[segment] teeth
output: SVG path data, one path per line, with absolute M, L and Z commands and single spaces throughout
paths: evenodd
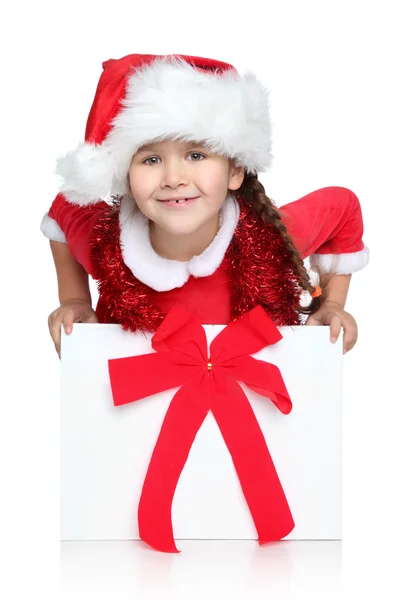
M 182 203 L 186 201 L 187 200 L 184 199 L 180 200 L 176 200 L 176 203 Z

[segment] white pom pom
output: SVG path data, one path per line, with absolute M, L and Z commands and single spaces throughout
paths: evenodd
M 114 177 L 114 163 L 112 158 L 104 146 L 87 143 L 80 143 L 75 150 L 58 159 L 56 169 L 56 173 L 64 179 L 60 189 L 70 203 L 84 206 L 101 201 L 112 193 Z

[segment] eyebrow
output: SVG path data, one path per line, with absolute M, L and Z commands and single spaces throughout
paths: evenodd
M 154 144 L 152 144 L 150 145 L 142 146 L 141 148 L 137 150 L 137 153 L 142 152 L 146 152 L 154 148 Z
M 152 151 L 155 147 L 158 144 L 154 143 L 153 144 L 149 144 L 141 147 L 141 148 L 137 150 L 137 153 Z M 189 142 L 184 142 L 184 146 L 186 147 L 191 146 L 191 147 L 196 146 L 201 146 L 205 145 L 199 142 L 191 141 L 187 141 Z

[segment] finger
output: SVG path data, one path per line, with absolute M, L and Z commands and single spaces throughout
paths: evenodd
M 76 317 L 76 312 L 75 310 L 71 308 L 64 313 L 63 318 L 62 325 L 66 334 L 66 335 L 70 335 L 73 329 L 73 324 L 78 320 Z M 60 328 L 60 338 L 59 355 L 60 360 L 61 358 L 61 326 Z
M 319 321 L 314 315 L 310 315 L 305 322 L 305 325 L 313 326 L 321 324 L 319 322 Z
M 357 341 L 358 337 L 358 329 L 356 323 L 351 323 L 344 328 L 343 348 L 343 354 L 344 354 L 353 348 Z
M 64 330 L 67 335 L 71 333 L 73 328 L 74 318 L 74 316 L 72 312 L 68 312 L 64 317 L 63 322 Z
M 329 325 L 330 325 L 330 338 L 332 343 L 336 342 L 341 330 L 342 321 L 340 316 L 335 314 L 331 317 Z
M 86 321 L 88 323 L 98 323 L 99 321 L 96 313 L 91 313 L 88 317 Z
M 55 318 L 52 318 L 50 315 L 48 322 L 50 334 L 55 346 L 57 352 L 58 354 L 60 350 L 61 328 L 61 323 L 59 319 Z

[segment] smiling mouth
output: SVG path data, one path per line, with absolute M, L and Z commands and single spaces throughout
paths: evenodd
M 164 200 L 157 200 L 163 203 L 171 203 L 182 204 L 188 201 L 194 200 L 198 198 L 199 197 L 191 197 L 187 198 L 172 198 Z

